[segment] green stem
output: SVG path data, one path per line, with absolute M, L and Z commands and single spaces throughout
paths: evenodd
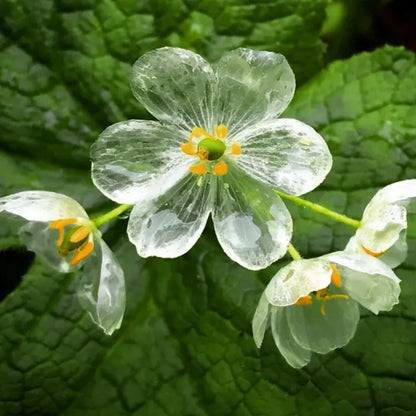
M 99 228 L 106 223 L 116 218 L 125 211 L 132 207 L 134 205 L 127 204 L 123 204 L 110 211 L 92 220 L 97 228 Z
M 285 199 L 292 201 L 298 205 L 303 206 L 328 217 L 336 221 L 341 222 L 347 225 L 351 226 L 355 228 L 359 228 L 362 223 L 358 220 L 354 219 L 338 213 L 327 208 L 323 206 L 301 198 L 283 193 L 275 190 L 276 194 Z
M 291 243 L 288 247 L 288 252 L 293 259 L 294 260 L 300 260 L 301 258 L 300 254 L 299 253 Z

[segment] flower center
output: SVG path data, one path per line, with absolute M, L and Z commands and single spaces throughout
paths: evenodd
M 69 263 L 74 266 L 92 253 L 94 246 L 91 234 L 92 230 L 91 226 L 87 225 L 75 225 L 79 221 L 75 218 L 69 218 L 54 221 L 50 223 L 49 227 L 52 229 L 57 229 L 59 232 L 59 237 L 57 243 L 58 251 L 58 255 L 63 258 L 67 257 L 70 253 L 74 253 Z
M 342 294 L 337 294 L 329 295 L 329 286 L 325 288 L 317 291 L 316 290 L 315 297 L 316 299 L 322 301 L 320 309 L 322 315 L 326 315 L 325 309 L 325 305 L 327 301 L 338 298 L 347 299 L 349 298 L 348 295 Z M 341 287 L 341 277 L 339 272 L 337 268 L 332 264 L 330 264 L 332 271 L 331 279 L 331 283 L 338 287 Z M 312 305 L 312 295 L 308 295 L 303 297 L 299 298 L 295 304 L 296 306 L 307 305 Z
M 220 160 L 225 154 L 238 155 L 242 154 L 241 146 L 235 143 L 228 147 L 227 146 L 224 141 L 229 131 L 225 125 L 217 125 L 215 128 L 215 136 L 209 133 L 200 127 L 194 127 L 191 132 L 188 141 L 182 144 L 181 147 L 182 152 L 190 156 L 196 156 L 199 158 L 199 162 L 189 168 L 190 172 L 197 175 L 202 175 L 206 173 L 212 173 L 218 176 L 225 175 L 228 171 L 228 166 L 224 160 Z M 193 144 L 194 138 L 200 139 L 196 146 Z

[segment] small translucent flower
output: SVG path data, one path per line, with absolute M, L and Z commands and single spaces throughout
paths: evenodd
M 76 270 L 85 262 L 82 276 L 83 286 L 80 292 L 80 299 L 82 304 L 88 311 L 94 321 L 109 335 L 115 330 L 119 328 L 123 317 L 125 306 L 125 295 L 124 274 L 116 258 L 101 237 L 100 232 L 79 203 L 65 195 L 52 192 L 38 191 L 26 191 L 0 198 L 0 212 L 8 212 L 26 219 L 30 222 L 21 228 L 20 236 L 23 243 L 42 258 L 51 266 L 61 272 L 68 272 Z
M 250 269 L 264 268 L 285 254 L 292 231 L 292 222 L 288 210 L 272 188 L 294 195 L 306 193 L 322 182 L 331 167 L 332 159 L 326 144 L 320 135 L 304 123 L 291 119 L 276 119 L 285 109 L 292 98 L 295 88 L 294 74 L 283 56 L 275 53 L 245 49 L 234 50 L 224 56 L 213 66 L 193 52 L 177 48 L 161 48 L 145 54 L 134 64 L 131 84 L 134 95 L 158 121 L 131 120 L 115 124 L 106 129 L 92 148 L 92 174 L 95 185 L 109 198 L 120 203 L 135 204 L 130 216 L 127 234 L 141 256 L 177 257 L 188 251 L 200 236 L 211 213 L 219 244 L 233 260 Z
M 303 367 L 310 361 L 312 352 L 324 354 L 347 344 L 354 334 L 359 320 L 359 312 L 358 303 L 376 314 L 380 311 L 388 311 L 397 303 L 400 292 L 399 280 L 392 270 L 382 261 L 364 254 L 340 251 L 317 258 L 296 260 L 280 270 L 272 279 L 263 293 L 253 319 L 253 334 L 256 345 L 260 348 L 270 316 L 273 337 L 277 347 L 288 363 L 295 368 Z
M 350 240 L 347 246 L 346 250 L 358 252 L 364 252 L 372 256 L 379 258 L 391 267 L 396 267 L 405 260 L 407 253 L 406 233 L 407 225 L 407 212 L 416 212 L 416 201 L 411 199 L 416 198 L 416 179 L 397 182 L 389 185 L 379 190 L 366 207 L 361 221 L 361 225 L 354 236 Z

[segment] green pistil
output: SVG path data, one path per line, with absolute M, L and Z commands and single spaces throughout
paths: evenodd
M 199 142 L 198 147 L 198 155 L 202 149 L 202 151 L 207 153 L 207 159 L 210 161 L 216 160 L 222 157 L 226 149 L 226 147 L 223 141 L 219 139 L 204 138 Z

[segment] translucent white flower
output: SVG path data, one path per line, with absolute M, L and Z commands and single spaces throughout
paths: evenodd
M 366 207 L 361 221 L 361 225 L 354 236 L 350 240 L 347 246 L 346 250 L 358 252 L 364 252 L 380 259 L 391 267 L 396 267 L 405 260 L 407 253 L 406 233 L 407 225 L 407 212 L 415 212 L 416 208 L 416 179 L 397 182 L 389 185 L 379 190 Z
M 82 275 L 83 285 L 79 293 L 82 305 L 86 308 L 94 321 L 103 329 L 105 333 L 110 335 L 120 327 L 125 307 L 125 295 L 124 274 L 116 258 L 101 237 L 101 234 L 80 204 L 68 196 L 52 192 L 38 191 L 26 191 L 0 198 L 0 212 L 8 212 L 26 219 L 30 222 L 21 228 L 20 236 L 23 243 L 42 258 L 51 266 L 61 272 L 69 272 L 75 270 L 86 262 Z
M 285 254 L 292 231 L 292 221 L 284 204 L 271 188 L 293 195 L 300 195 L 313 189 L 322 182 L 331 167 L 332 159 L 326 144 L 320 135 L 304 123 L 291 119 L 276 119 L 285 109 L 292 98 L 295 88 L 294 75 L 283 55 L 269 52 L 240 49 L 229 52 L 213 67 L 200 56 L 188 50 L 166 47 L 146 53 L 134 63 L 131 84 L 134 95 L 158 121 L 131 120 L 115 124 L 106 129 L 92 148 L 92 175 L 95 185 L 109 198 L 120 203 L 135 204 L 129 220 L 128 236 L 141 256 L 177 257 L 188 251 L 200 236 L 211 213 L 218 240 L 229 257 L 249 269 L 261 269 Z
M 383 262 L 365 254 L 340 251 L 317 258 L 296 260 L 280 270 L 272 279 L 263 293 L 253 319 L 253 334 L 256 345 L 260 348 L 270 316 L 273 337 L 276 345 L 288 363 L 295 368 L 303 367 L 310 361 L 312 352 L 324 354 L 347 344 L 354 334 L 359 320 L 359 312 L 358 303 L 376 314 L 380 311 L 388 311 L 397 303 L 400 292 L 399 280 L 392 270 Z

